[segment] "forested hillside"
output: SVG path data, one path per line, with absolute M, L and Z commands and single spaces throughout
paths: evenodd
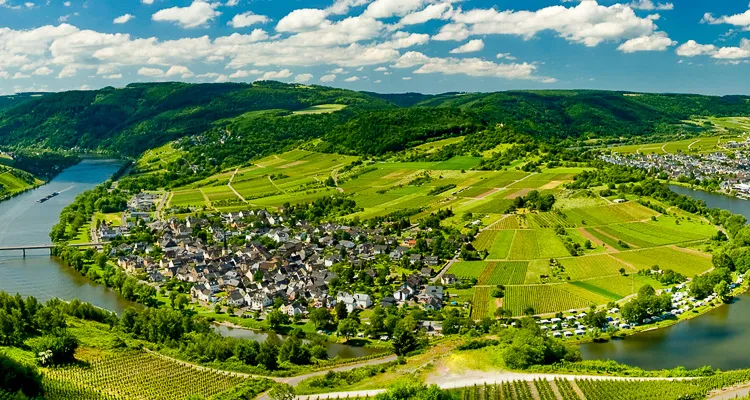
M 434 138 L 471 134 L 501 124 L 520 134 L 539 140 L 555 142 L 606 137 L 615 138 L 668 133 L 694 132 L 703 128 L 699 125 L 685 125 L 684 120 L 704 116 L 750 116 L 750 98 L 741 96 L 714 97 L 697 95 L 649 94 L 602 91 L 515 91 L 491 93 L 448 93 L 439 95 L 366 93 L 325 87 L 265 82 L 237 83 L 211 84 L 160 83 L 133 84 L 119 90 L 110 87 L 95 91 L 74 91 L 12 100 L 0 97 L 0 145 L 43 147 L 57 149 L 78 148 L 109 151 L 130 157 L 176 139 L 191 138 L 180 144 L 213 156 L 215 165 L 233 165 L 313 139 L 323 139 L 317 150 L 356 154 L 379 155 L 408 148 Z

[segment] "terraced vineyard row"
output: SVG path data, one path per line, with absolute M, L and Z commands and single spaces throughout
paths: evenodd
M 572 228 L 578 226 L 575 222 L 567 218 L 565 214 L 561 215 L 553 212 L 544 212 L 546 213 L 532 214 L 527 214 L 527 220 L 531 228 L 549 228 L 558 226 L 562 226 L 566 228 Z
M 490 293 L 491 288 L 485 287 L 476 287 L 474 293 L 472 310 L 471 317 L 476 320 L 483 318 L 490 315 L 489 307 L 491 298 Z M 494 308 L 492 311 L 494 312 Z
M 136 399 L 161 400 L 182 399 L 192 395 L 210 397 L 227 390 L 241 383 L 247 379 L 226 374 L 208 371 L 202 371 L 144 352 L 127 352 L 119 355 L 92 362 L 87 366 L 77 366 L 49 369 L 44 372 L 45 389 L 49 399 Z
M 501 384 L 491 385 L 476 386 L 452 391 L 456 398 L 463 400 L 532 400 L 533 398 L 530 387 L 528 382 L 524 381 L 515 381 L 513 382 L 506 382 Z
M 514 316 L 518 316 L 523 315 L 528 308 L 532 308 L 535 314 L 540 314 L 551 313 L 563 310 L 586 308 L 596 303 L 592 301 L 570 293 L 556 287 L 565 285 L 537 285 L 535 286 L 510 286 L 506 288 L 504 303 L 504 308 L 511 311 Z
M 523 284 L 525 279 L 528 263 L 523 261 L 511 261 L 507 262 L 490 262 L 479 277 L 478 283 L 481 285 L 516 285 Z

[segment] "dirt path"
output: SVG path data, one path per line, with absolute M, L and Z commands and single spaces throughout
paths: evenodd
M 689 144 L 688 148 L 689 152 L 691 150 L 693 145 L 700 142 L 701 139 L 698 139 L 693 142 Z
M 607 252 L 612 253 L 616 253 L 620 251 L 612 246 L 608 246 L 599 239 L 589 232 L 583 227 L 579 227 L 578 231 L 583 237 L 589 240 L 593 243 L 597 245 L 602 246 Z
M 525 381 L 531 384 L 537 379 L 550 381 L 554 392 L 559 395 L 559 391 L 554 384 L 554 378 L 564 379 L 570 381 L 575 391 L 580 395 L 581 399 L 585 399 L 574 381 L 578 379 L 599 380 L 654 381 L 675 381 L 697 379 L 695 378 L 650 378 L 620 377 L 589 375 L 539 374 L 529 373 L 521 373 L 506 371 L 466 371 L 460 375 L 455 375 L 438 370 L 428 376 L 425 383 L 438 385 L 442 389 L 457 389 L 467 387 L 499 384 L 517 381 Z M 328 399 L 357 398 L 372 397 L 385 391 L 384 389 L 376 390 L 337 392 L 297 397 L 301 400 Z
M 202 188 L 199 188 L 199 190 L 203 197 L 205 203 L 208 208 L 213 208 L 210 200 L 206 193 L 204 192 Z
M 746 385 L 738 386 L 717 391 L 709 394 L 707 397 L 708 400 L 727 400 L 739 398 L 750 395 L 750 385 Z
M 575 381 L 571 380 L 570 383 L 572 388 L 579 398 L 585 400 L 587 399 L 582 391 Z
M 608 237 L 616 242 L 622 240 L 612 235 L 602 231 L 601 230 L 596 228 L 592 228 L 602 235 Z M 632 249 L 639 249 L 639 246 L 634 245 L 630 243 L 623 241 L 623 243 L 625 243 Z
M 282 189 L 272 180 L 270 176 L 268 176 L 268 179 L 271 184 L 278 190 L 283 193 L 286 194 L 286 191 Z
M 711 254 L 705 253 L 702 252 L 697 250 L 686 248 L 680 247 L 672 244 L 671 248 L 677 251 L 706 258 L 712 258 Z
M 233 173 L 227 185 L 233 192 L 234 194 L 244 202 L 247 203 L 247 201 L 232 185 L 234 179 L 239 170 L 239 168 L 237 168 Z

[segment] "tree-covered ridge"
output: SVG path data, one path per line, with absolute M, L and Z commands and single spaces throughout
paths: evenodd
M 173 140 L 189 137 L 198 145 L 218 140 L 231 153 L 244 160 L 311 139 L 325 139 L 329 150 L 347 153 L 381 154 L 401 150 L 434 138 L 470 134 L 501 124 L 520 134 L 547 141 L 574 140 L 598 137 L 616 138 L 700 130 L 700 126 L 683 124 L 693 116 L 750 116 L 750 104 L 745 96 L 714 97 L 698 95 L 652 94 L 600 91 L 514 91 L 490 93 L 448 93 L 439 95 L 407 94 L 378 94 L 323 87 L 266 82 L 252 84 L 236 83 L 210 84 L 156 83 L 132 84 L 119 89 L 109 87 L 94 91 L 74 91 L 29 98 L 13 106 L 7 106 L 10 100 L 0 98 L 0 145 L 14 145 L 103 150 L 133 156 Z M 295 116 L 291 113 L 313 106 L 326 104 L 347 105 L 343 110 L 327 114 L 307 113 Z M 221 146 L 213 146 L 211 154 L 222 151 Z
M 300 110 L 316 104 L 333 103 L 365 108 L 390 106 L 385 102 L 356 92 L 320 87 L 302 87 L 271 82 L 261 82 L 253 84 L 194 84 L 176 83 L 132 84 L 120 89 L 110 87 L 95 91 L 74 91 L 52 94 L 22 103 L 5 111 L 0 117 L 0 144 L 47 146 L 51 148 L 71 148 L 75 147 L 115 151 L 127 155 L 136 155 L 148 149 L 178 138 L 203 133 L 216 121 L 238 116 L 246 112 L 271 109 Z

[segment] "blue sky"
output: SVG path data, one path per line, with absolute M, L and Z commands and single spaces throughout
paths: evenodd
M 0 93 L 8 94 L 21 91 L 85 89 L 147 81 L 244 82 L 266 79 L 384 92 L 492 91 L 514 89 L 562 89 L 581 88 L 719 94 L 750 94 L 750 7 L 746 0 L 699 1 L 613 0 L 267 0 L 0 0 Z

